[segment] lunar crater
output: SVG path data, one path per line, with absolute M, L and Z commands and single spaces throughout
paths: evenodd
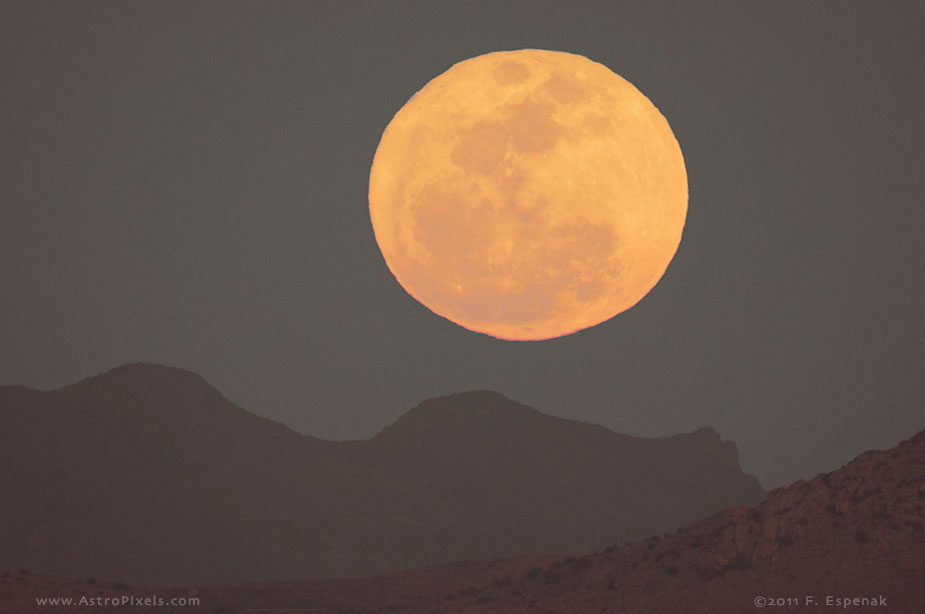
M 529 78 L 531 74 L 530 69 L 522 63 L 515 60 L 509 60 L 500 63 L 492 72 L 494 80 L 501 85 L 508 85 L 522 82 Z

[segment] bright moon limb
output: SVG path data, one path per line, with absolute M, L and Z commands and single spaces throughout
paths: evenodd
M 369 190 L 370 214 L 375 236 L 388 267 L 405 290 L 433 312 L 471 330 L 508 340 L 540 340 L 566 335 L 607 320 L 637 304 L 659 281 L 679 246 L 687 211 L 687 176 L 680 147 L 663 115 L 638 89 L 603 65 L 576 54 L 529 49 L 485 54 L 460 62 L 428 83 L 398 111 L 383 133 L 371 167 Z

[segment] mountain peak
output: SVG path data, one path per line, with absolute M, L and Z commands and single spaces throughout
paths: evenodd
M 204 385 L 212 388 L 199 374 L 177 367 L 145 362 L 123 364 L 100 374 L 85 378 L 76 383 L 63 387 L 62 390 L 78 387 L 83 387 L 102 384 L 108 386 L 124 383 L 144 384 L 148 385 L 155 384 L 176 386 L 181 385 Z
M 115 391 L 142 393 L 157 393 L 198 390 L 202 392 L 207 391 L 219 397 L 222 395 L 200 375 L 185 369 L 153 363 L 137 362 L 119 366 L 100 374 L 85 378 L 73 384 L 62 387 L 54 392 L 91 392 L 95 390 L 106 390 L 111 393 Z
M 523 414 L 528 413 L 537 414 L 541 413 L 536 410 L 513 400 L 498 392 L 486 389 L 476 389 L 426 399 L 418 404 L 415 409 L 420 408 L 430 411 L 445 412 L 460 411 L 475 416 L 486 416 L 502 414 Z
M 106 408 L 106 413 L 111 416 L 122 414 L 160 416 L 164 418 L 195 415 L 210 415 L 221 421 L 227 420 L 230 416 L 244 412 L 229 401 L 221 393 L 198 374 L 184 369 L 151 363 L 133 363 L 120 366 L 98 375 L 90 377 L 50 392 L 51 397 L 77 408 Z
M 517 422 L 544 417 L 551 418 L 534 409 L 516 402 L 497 392 L 482 389 L 462 392 L 440 397 L 428 398 L 403 414 L 391 425 L 383 429 L 374 439 L 391 439 L 405 435 L 418 435 L 443 431 L 459 431 L 475 426 L 496 425 Z

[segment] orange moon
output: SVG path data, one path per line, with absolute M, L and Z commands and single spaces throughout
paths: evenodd
M 369 180 L 369 209 L 375 236 L 387 265 L 403 288 L 431 311 L 470 330 L 509 340 L 540 340 L 566 335 L 607 320 L 637 304 L 660 280 L 679 246 L 687 212 L 687 177 L 681 149 L 663 115 L 638 89 L 603 65 L 576 54 L 528 49 L 490 53 L 459 62 L 426 84 L 397 113 L 385 129 L 374 157 Z

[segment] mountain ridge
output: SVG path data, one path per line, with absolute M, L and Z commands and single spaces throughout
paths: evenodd
M 84 392 L 102 385 L 109 389 L 114 382 L 122 385 L 129 384 L 137 391 L 139 384 L 178 384 L 177 380 L 168 376 L 177 376 L 196 391 L 213 396 L 259 419 L 284 426 L 288 430 L 310 439 L 331 443 L 369 442 L 401 430 L 421 417 L 431 423 L 437 417 L 432 410 L 436 409 L 445 410 L 447 402 L 455 405 L 454 409 L 473 410 L 473 404 L 480 404 L 487 400 L 491 402 L 490 407 L 483 404 L 476 406 L 479 411 L 470 411 L 469 416 L 478 419 L 497 419 L 498 415 L 483 410 L 500 408 L 508 411 L 515 409 L 520 416 L 541 417 L 568 423 L 585 425 L 611 433 L 626 440 L 647 441 L 702 439 L 721 442 L 727 447 L 735 450 L 735 461 L 738 462 L 738 451 L 735 442 L 722 440 L 720 433 L 712 426 L 702 426 L 691 431 L 656 437 L 646 437 L 619 433 L 604 426 L 577 419 L 565 418 L 545 413 L 511 399 L 504 394 L 488 389 L 478 389 L 456 392 L 434 397 L 428 397 L 404 412 L 396 419 L 366 439 L 328 440 L 294 430 L 283 422 L 266 417 L 236 405 L 199 374 L 183 368 L 148 362 L 135 362 L 117 366 L 99 374 L 83 378 L 77 382 L 46 390 L 16 384 L 0 385 L 0 396 L 6 392 L 28 394 L 34 393 L 63 395 Z
M 336 443 L 304 435 L 235 405 L 197 374 L 171 367 L 136 362 L 49 392 L 0 389 L 0 466 L 0 485 L 12 504 L 0 510 L 0 567 L 40 569 L 60 574 L 92 572 L 94 576 L 162 584 L 191 581 L 364 575 L 460 560 L 557 552 L 587 553 L 601 543 L 670 529 L 733 504 L 757 501 L 765 494 L 756 479 L 741 472 L 731 447 L 710 430 L 652 440 L 620 435 L 598 425 L 553 417 L 489 391 L 477 391 L 424 400 L 370 439 Z

